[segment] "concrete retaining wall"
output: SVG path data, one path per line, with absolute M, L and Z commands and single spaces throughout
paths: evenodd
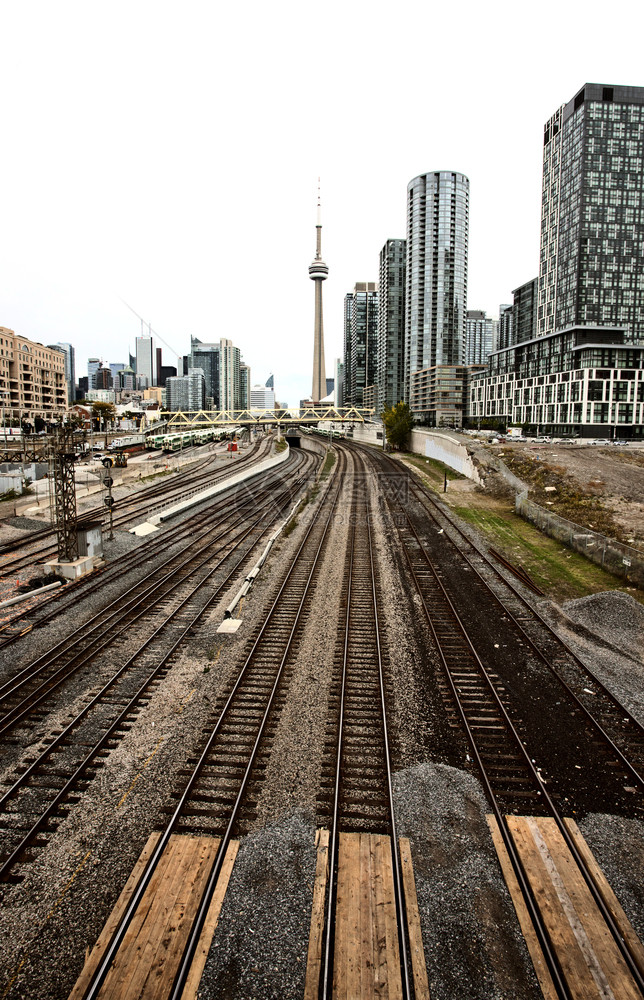
M 411 450 L 415 453 L 439 461 L 477 483 L 481 485 L 481 479 L 472 459 L 465 446 L 449 435 L 443 433 L 417 429 L 412 431 L 411 438 Z

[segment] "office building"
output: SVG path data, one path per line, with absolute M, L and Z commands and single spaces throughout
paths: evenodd
M 256 385 L 251 388 L 250 399 L 250 409 L 273 410 L 275 406 L 275 396 L 274 389 L 260 385 Z
M 206 390 L 207 409 L 220 409 L 220 366 L 221 346 L 219 342 L 203 343 L 195 337 L 191 336 L 191 349 L 189 359 L 189 368 L 198 368 L 204 371 Z
M 113 382 L 112 373 L 109 367 L 101 364 L 94 376 L 94 388 L 98 390 L 107 389 L 111 389 L 113 386 Z
M 103 362 L 98 358 L 89 358 L 87 363 L 88 379 L 88 388 L 91 389 L 96 388 L 95 381 L 96 375 Z
M 191 368 L 187 375 L 171 377 L 167 379 L 165 388 L 166 396 L 166 410 L 173 412 L 183 411 L 188 413 L 205 409 L 205 376 L 203 370 Z
M 467 311 L 466 326 L 465 365 L 484 365 L 488 357 L 497 348 L 498 330 L 499 325 L 498 321 L 486 316 L 485 311 L 473 310 Z
M 53 349 L 15 334 L 11 329 L 0 327 L 0 402 L 2 406 L 4 419 L 16 419 L 32 423 L 36 417 L 49 421 L 59 420 L 67 409 L 68 390 L 65 374 L 65 358 L 63 352 L 57 348 Z
M 142 336 L 136 338 L 136 373 L 138 377 L 145 377 L 147 381 L 143 387 L 145 388 L 154 385 L 153 344 L 153 340 L 151 336 Z
M 543 335 L 573 327 L 599 326 L 624 328 L 626 340 L 634 343 L 644 339 L 644 288 L 643 275 L 644 229 L 642 169 L 644 158 L 644 87 L 586 84 L 570 101 L 557 110 L 544 126 L 541 231 L 538 310 L 538 335 Z
M 371 387 L 376 383 L 377 373 L 378 288 L 376 282 L 357 282 L 353 291 L 345 297 L 345 371 L 349 370 L 350 382 L 345 381 L 345 393 L 347 404 L 362 407 L 365 387 Z
M 127 365 L 118 372 L 118 382 L 114 382 L 120 390 L 134 391 L 136 388 L 136 374 L 130 365 Z
M 158 378 L 157 380 L 161 388 L 165 387 L 166 381 L 168 377 L 177 377 L 177 368 L 174 366 L 168 366 L 162 365 L 159 372 Z
M 381 249 L 379 263 L 379 287 L 377 349 L 377 367 L 378 403 L 381 409 L 393 406 L 405 398 L 404 368 L 405 348 L 405 289 L 406 239 L 389 239 Z
M 469 180 L 465 175 L 449 170 L 418 175 L 409 183 L 407 192 L 406 291 L 405 316 L 405 376 L 406 396 L 413 412 L 415 404 L 411 391 L 411 377 L 414 372 L 442 365 L 463 365 L 465 354 L 468 262 Z
M 532 339 L 538 335 L 537 313 L 538 309 L 538 293 L 539 281 L 537 277 L 513 290 L 513 317 L 512 321 L 513 331 L 512 341 L 504 346 L 511 346 L 515 343 L 521 343 Z
M 267 388 L 269 388 L 274 389 L 274 375 L 270 374 L 265 384 Z

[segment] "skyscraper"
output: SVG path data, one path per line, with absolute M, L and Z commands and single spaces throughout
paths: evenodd
M 389 406 L 394 406 L 405 398 L 404 390 L 405 272 L 406 240 L 400 239 L 389 239 L 381 249 L 380 256 L 377 343 L 377 365 L 378 405 L 380 409 Z
M 64 353 L 65 357 L 65 377 L 67 384 L 67 399 L 69 405 L 73 405 L 75 398 L 75 348 L 69 343 L 63 343 L 59 342 L 52 345 L 47 345 L 52 349 L 56 349 Z
M 152 386 L 154 383 L 153 350 L 153 340 L 151 336 L 142 336 L 136 338 L 136 372 L 137 376 L 143 376 L 147 378 L 147 386 Z
M 408 184 L 407 195 L 406 297 L 405 318 L 405 376 L 406 396 L 409 400 L 410 382 L 413 373 L 433 366 L 463 364 L 465 349 L 467 294 L 469 206 L 469 180 L 464 174 L 448 171 L 441 171 L 417 176 Z
M 643 272 L 644 236 L 644 208 L 642 184 L 642 165 L 644 158 L 644 88 L 639 87 L 586 84 L 569 102 L 557 110 L 544 127 L 540 264 L 538 310 L 538 335 L 578 325 L 624 327 L 628 342 L 644 339 L 644 291 Z
M 377 376 L 377 343 L 378 297 L 377 282 L 357 282 L 354 291 L 345 297 L 345 347 L 350 353 L 350 384 L 345 379 L 345 399 L 348 404 L 361 407 L 364 401 L 364 388 L 375 385 Z
M 538 279 L 536 278 L 516 288 L 513 292 L 512 322 L 513 338 L 512 342 L 503 346 L 509 346 L 535 338 L 538 334 L 537 323 Z
M 316 229 L 316 256 L 309 268 L 309 276 L 315 283 L 315 307 L 312 398 L 313 402 L 318 402 L 326 396 L 326 378 L 324 348 L 322 297 L 322 282 L 328 277 L 328 267 L 321 257 L 321 216 L 320 197 L 318 192 L 317 220 Z
M 218 409 L 220 405 L 220 369 L 221 343 L 203 343 L 195 337 L 191 335 L 191 347 L 189 359 L 189 368 L 203 370 L 205 377 L 205 392 L 207 403 L 207 408 Z

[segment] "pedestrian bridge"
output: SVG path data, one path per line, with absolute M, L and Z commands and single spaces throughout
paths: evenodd
M 291 425 L 302 424 L 316 424 L 320 421 L 332 421 L 340 423 L 362 423 L 372 420 L 375 413 L 374 409 L 357 408 L 353 407 L 337 408 L 333 406 L 320 405 L 300 408 L 277 409 L 215 410 L 164 412 L 161 417 L 167 424 L 168 431 L 197 426 L 206 426 L 241 425 L 245 426 L 275 424 Z

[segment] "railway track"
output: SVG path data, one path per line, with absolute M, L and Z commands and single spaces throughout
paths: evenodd
M 79 593 L 84 596 L 96 592 L 105 586 L 109 581 L 120 577 L 131 568 L 141 563 L 141 550 L 134 549 L 120 558 L 118 564 L 111 564 L 95 571 L 90 578 L 85 577 L 66 584 L 64 588 L 50 593 L 45 598 L 39 598 L 35 606 L 27 606 L 6 620 L 0 627 L 0 650 L 10 644 L 36 627 L 41 627 L 70 608 L 76 601 Z M 145 542 L 145 555 L 148 560 L 167 550 L 168 546 L 189 538 L 201 528 L 202 514 L 199 513 L 182 521 L 178 526 L 168 529 Z M 230 504 L 230 498 L 226 497 L 208 506 L 211 513 L 226 510 Z
M 126 732 L 152 692 L 166 674 L 179 647 L 238 574 L 253 548 L 279 516 L 292 505 L 293 495 L 306 483 L 306 472 L 275 494 L 275 484 L 249 498 L 241 510 L 213 516 L 212 523 L 193 538 L 190 550 L 173 556 L 147 577 L 47 653 L 19 670 L 0 690 L 3 712 L 0 722 L 0 738 L 6 747 L 5 762 L 16 756 L 14 770 L 5 774 L 5 789 L 0 798 L 2 845 L 0 880 L 15 880 L 33 848 L 42 844 L 44 836 Z M 57 730 L 49 731 L 46 720 L 59 702 L 58 714 L 70 700 L 82 703 Z M 20 756 L 26 737 L 32 743 L 31 758 Z M 141 641 L 132 649 L 131 630 L 135 624 Z M 304 456 L 298 463 L 308 469 Z
M 558 997 L 571 997 L 560 959 L 532 892 L 511 833 L 511 816 L 526 812 L 553 820 L 614 940 L 629 977 L 629 989 L 644 994 L 644 970 L 641 954 L 622 933 L 564 819 L 564 813 L 581 812 L 584 806 L 641 815 L 643 782 L 638 769 L 642 737 L 637 723 L 612 696 L 602 699 L 603 689 L 597 684 L 594 704 L 604 701 L 602 720 L 583 707 L 562 673 L 584 673 L 585 667 L 497 570 L 493 571 L 509 590 L 503 596 L 489 585 L 483 572 L 474 572 L 474 559 L 484 558 L 476 548 L 476 557 L 462 551 L 475 549 L 450 519 L 413 477 L 409 475 L 410 495 L 406 504 L 400 501 L 401 491 L 394 486 L 384 490 L 408 572 L 421 603 L 425 621 L 442 664 L 445 686 L 449 694 L 448 707 L 465 733 L 531 919 Z M 625 753 L 618 749 L 605 727 L 607 719 L 616 720 L 615 705 L 621 708 L 623 723 L 635 740 L 625 740 Z M 379 473 L 400 478 L 400 467 L 387 458 L 372 459 Z M 495 606 L 493 643 L 485 629 L 477 628 L 492 602 Z M 597 779 L 598 769 L 610 775 L 602 789 Z M 422 515 L 413 509 L 412 498 L 420 503 Z M 539 642 L 534 638 L 536 630 L 542 631 Z
M 116 499 L 112 508 L 112 527 L 123 528 L 146 516 L 152 511 L 159 509 L 159 502 L 163 506 L 179 501 L 206 487 L 226 479 L 233 470 L 228 468 L 220 469 L 214 474 L 210 467 L 217 458 L 209 455 L 190 470 L 190 482 L 178 484 L 174 481 L 157 483 L 136 491 L 135 495 Z M 58 547 L 50 542 L 38 547 L 39 542 L 51 539 L 56 535 L 51 526 L 32 533 L 18 543 L 20 548 L 29 547 L 29 552 L 11 557 L 16 550 L 16 542 L 8 543 L 0 547 L 0 579 L 6 578 L 33 566 L 35 561 L 44 561 L 56 555 Z M 105 522 L 106 510 L 101 497 L 100 501 L 78 515 L 78 526 L 99 521 Z M 235 464 L 234 469 L 263 457 L 267 448 L 267 441 L 255 442 Z M 272 445 L 268 439 L 268 448 Z
M 245 661 L 233 682 L 219 700 L 210 726 L 204 736 L 203 748 L 183 782 L 174 792 L 176 805 L 158 839 L 111 939 L 93 968 L 82 994 L 86 1000 L 97 1000 L 103 987 L 109 992 L 109 976 L 119 976 L 118 953 L 153 876 L 173 836 L 189 833 L 194 837 L 205 835 L 217 839 L 214 858 L 168 997 L 178 1000 L 182 995 L 233 834 L 241 831 L 252 816 L 254 791 L 262 780 L 261 756 L 281 708 L 293 664 L 297 657 L 299 638 L 313 599 L 318 571 L 342 485 L 342 462 L 317 509 L 270 608 L 252 643 Z

